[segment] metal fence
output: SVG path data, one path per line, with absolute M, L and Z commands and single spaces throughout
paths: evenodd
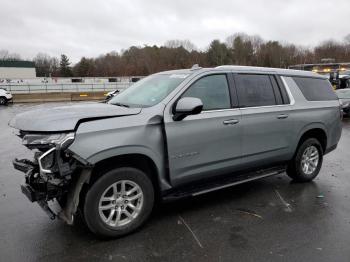
M 64 92 L 101 92 L 106 91 L 108 92 L 116 89 L 121 90 L 128 88 L 133 82 L 116 82 L 114 83 L 58 83 L 26 84 L 1 84 L 0 87 L 5 89 L 13 94 L 41 93 Z

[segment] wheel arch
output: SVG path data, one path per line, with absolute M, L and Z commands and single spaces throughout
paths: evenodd
M 146 173 L 152 182 L 157 198 L 161 195 L 162 188 L 164 188 L 164 182 L 162 178 L 162 171 L 153 158 L 148 155 L 140 153 L 129 153 L 127 154 L 120 154 L 108 157 L 100 160 L 94 163 L 91 173 L 91 177 L 89 183 L 92 184 L 100 178 L 104 174 L 110 170 L 120 167 L 131 167 L 136 168 Z
M 119 146 L 96 152 L 93 154 L 85 152 L 88 150 L 73 150 L 71 151 L 76 157 L 81 162 L 93 167 L 92 177 L 96 174 L 96 170 L 101 169 L 105 166 L 111 167 L 116 167 L 121 166 L 121 163 L 125 165 L 126 164 L 132 167 L 137 167 L 140 169 L 145 171 L 145 165 L 151 167 L 147 170 L 152 170 L 154 174 L 151 179 L 157 178 L 158 185 L 162 190 L 166 190 L 172 187 L 168 177 L 166 165 L 166 159 L 164 155 L 148 147 L 141 145 L 129 145 L 127 146 Z
M 324 152 L 326 151 L 327 147 L 328 138 L 326 130 L 322 125 L 310 125 L 302 130 L 301 134 L 300 132 L 298 143 L 296 148 L 295 151 L 296 152 L 299 147 L 305 140 L 309 138 L 313 138 L 317 139 L 320 143 Z

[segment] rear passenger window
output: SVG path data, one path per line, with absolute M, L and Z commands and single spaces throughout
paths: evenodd
M 235 81 L 239 103 L 239 107 L 249 107 L 262 106 L 275 105 L 276 101 L 274 92 L 273 87 L 270 80 L 270 77 L 267 75 L 240 74 L 235 75 Z
M 338 99 L 330 83 L 327 79 L 310 78 L 300 77 L 293 77 L 293 79 L 296 83 L 306 99 L 310 101 L 319 101 L 336 100 Z
M 201 99 L 203 103 L 203 110 L 227 109 L 231 107 L 229 89 L 227 81 L 226 75 L 222 74 L 212 75 L 206 76 L 200 79 L 196 82 L 187 90 L 185 92 L 181 97 L 193 97 Z

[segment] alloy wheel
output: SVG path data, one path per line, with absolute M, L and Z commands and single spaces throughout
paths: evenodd
M 100 199 L 98 209 L 99 207 L 99 214 L 103 222 L 112 227 L 117 227 L 124 226 L 128 224 L 134 220 L 139 215 L 143 205 L 144 199 L 143 193 L 140 186 L 134 182 L 129 180 L 121 180 L 109 186 L 103 193 Z
M 302 156 L 301 163 L 302 170 L 305 174 L 310 175 L 316 170 L 319 162 L 319 154 L 318 150 L 315 146 L 311 145 L 312 146 L 307 147 L 304 152 Z

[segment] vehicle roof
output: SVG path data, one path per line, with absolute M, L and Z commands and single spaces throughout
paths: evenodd
M 213 71 L 217 72 L 218 71 L 228 71 L 242 73 L 257 73 L 261 74 L 262 73 L 275 74 L 289 76 L 298 76 L 318 78 L 326 78 L 328 77 L 309 71 L 298 70 L 286 69 L 275 68 L 263 67 L 243 66 L 231 65 L 225 65 L 212 68 L 202 68 L 186 69 L 172 70 L 161 72 L 159 74 L 190 74 L 208 72 Z

